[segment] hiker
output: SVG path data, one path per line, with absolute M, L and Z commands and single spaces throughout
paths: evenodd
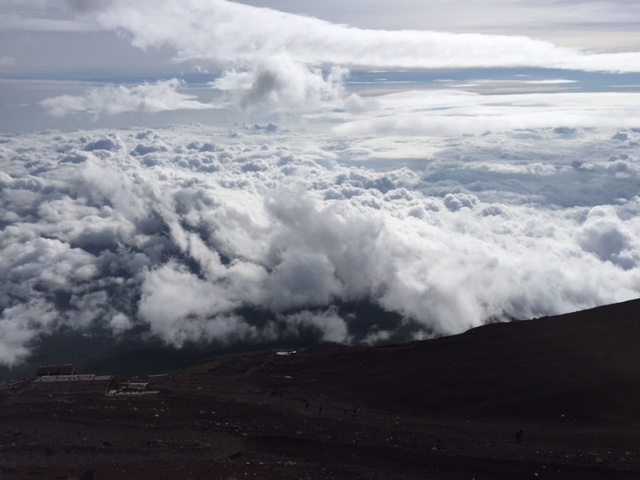
M 309 407 L 309 403 L 308 400 L 305 400 L 305 411 L 307 411 Z
M 354 418 L 356 414 L 357 410 L 357 408 L 353 408 L 352 414 L 352 418 Z
M 400 423 L 400 418 L 399 416 L 395 418 L 394 423 L 394 429 L 397 429 L 399 427 Z
M 347 407 L 344 407 L 343 413 L 343 417 L 347 415 Z
M 521 444 L 523 440 L 523 438 L 524 430 L 521 428 L 516 431 L 516 444 Z
M 319 406 L 318 411 L 318 415 L 322 414 L 322 406 Z

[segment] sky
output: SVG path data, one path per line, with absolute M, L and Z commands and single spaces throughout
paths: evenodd
M 640 289 L 640 177 L 640 4 L 634 1 L 469 1 L 463 9 L 453 1 L 328 1 L 123 0 L 95 1 L 0 0 L 0 329 L 0 364 L 11 366 L 27 360 L 43 337 L 66 328 L 118 338 L 140 332 L 177 347 L 192 343 L 266 342 L 314 336 L 319 341 L 371 344 L 459 333 L 488 321 L 558 314 L 638 297 Z

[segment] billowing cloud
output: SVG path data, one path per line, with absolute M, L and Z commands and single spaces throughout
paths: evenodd
M 61 117 L 72 113 L 87 112 L 97 116 L 104 115 L 112 115 L 127 112 L 158 112 L 176 110 L 199 110 L 215 108 L 213 105 L 202 103 L 196 100 L 194 96 L 177 92 L 182 83 L 176 79 L 165 81 L 159 81 L 154 84 L 147 83 L 130 87 L 122 85 L 110 85 L 92 88 L 83 95 L 78 96 L 68 95 L 63 95 L 46 99 L 39 104 L 54 116 Z
M 617 215 L 614 209 L 607 207 L 598 207 L 591 210 L 578 235 L 578 244 L 586 251 L 594 254 L 602 260 L 611 262 L 623 268 L 631 269 L 636 267 L 639 261 L 637 244 L 638 239 L 633 232 L 627 230 L 625 224 Z
M 339 136 L 256 125 L 237 125 L 233 131 L 191 125 L 154 130 L 140 129 L 6 136 L 0 144 L 0 194 L 2 201 L 0 243 L 0 363 L 10 365 L 25 359 L 40 337 L 62 327 L 120 335 L 150 335 L 176 347 L 192 342 L 223 344 L 297 338 L 345 342 L 404 340 L 459 332 L 493 318 L 527 318 L 566 312 L 636 297 L 640 291 L 640 132 L 637 128 L 585 129 L 576 127 L 528 128 L 453 137 L 413 137 Z
M 310 67 L 294 62 L 288 55 L 277 55 L 260 61 L 248 71 L 238 72 L 234 70 L 226 72 L 218 79 L 210 84 L 216 89 L 232 92 L 235 101 L 244 110 L 253 110 L 257 109 L 282 112 L 315 110 L 324 102 L 334 102 L 340 99 L 344 93 L 342 82 L 348 71 L 335 66 L 325 78 L 320 69 Z

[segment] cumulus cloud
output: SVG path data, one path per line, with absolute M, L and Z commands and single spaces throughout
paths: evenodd
M 234 99 L 243 110 L 294 111 L 314 110 L 319 107 L 322 102 L 334 102 L 342 97 L 344 88 L 342 82 L 348 71 L 337 67 L 332 68 L 329 74 L 325 77 L 320 69 L 294 62 L 288 55 L 281 54 L 260 60 L 248 71 L 239 72 L 234 70 L 226 72 L 211 84 L 216 89 L 232 92 Z
M 111 319 L 108 323 L 112 330 L 114 334 L 118 335 L 130 330 L 133 326 L 131 319 L 126 315 L 122 313 L 116 313 Z
M 54 309 L 41 300 L 37 299 L 29 301 L 4 309 L 0 318 L 0 364 L 11 366 L 23 360 L 30 354 L 30 345 L 37 335 L 43 332 L 49 331 L 52 324 L 56 319 Z
M 97 328 L 115 335 L 148 334 L 174 346 L 196 343 L 264 342 L 280 338 L 346 342 L 398 341 L 459 332 L 488 320 L 505 316 L 524 318 L 560 313 L 637 297 L 640 290 L 640 168 L 640 130 L 634 129 L 535 128 L 457 137 L 344 137 L 246 125 L 235 128 L 243 135 L 230 135 L 228 130 L 193 125 L 163 129 L 49 133 L 5 137 L 0 146 L 0 195 L 2 199 L 0 243 L 0 363 L 12 365 L 26 358 L 40 336 L 62 327 L 85 331 Z
M 78 96 L 68 95 L 63 95 L 46 99 L 39 104 L 51 114 L 57 117 L 62 117 L 69 114 L 84 112 L 92 113 L 97 117 L 103 115 L 113 115 L 128 112 L 148 112 L 152 113 L 175 110 L 199 110 L 216 108 L 212 105 L 203 103 L 195 100 L 195 96 L 181 93 L 177 91 L 183 83 L 176 79 L 165 81 L 159 81 L 154 84 L 147 83 L 130 87 L 122 85 L 109 85 L 90 89 L 83 95 Z
M 621 221 L 612 207 L 598 207 L 592 208 L 578 234 L 578 244 L 586 251 L 592 253 L 602 260 L 611 262 L 625 269 L 634 269 L 639 263 L 640 257 L 638 257 L 637 239 L 633 233 L 626 228 L 625 222 Z

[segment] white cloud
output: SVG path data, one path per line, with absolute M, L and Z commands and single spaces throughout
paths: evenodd
M 249 71 L 242 72 L 232 71 L 225 72 L 223 76 L 212 83 L 213 88 L 234 92 L 235 101 L 243 110 L 256 111 L 301 111 L 317 109 L 322 102 L 334 102 L 342 97 L 344 92 L 342 82 L 348 72 L 344 69 L 334 67 L 325 79 L 321 70 L 294 62 L 288 55 L 282 54 L 262 59 Z
M 559 47 L 548 42 L 521 36 L 410 30 L 376 30 L 351 27 L 310 17 L 221 0 L 193 0 L 189 2 L 139 0 L 133 4 L 122 0 L 107 2 L 83 2 L 75 5 L 84 21 L 92 21 L 100 28 L 131 34 L 131 44 L 148 52 L 174 51 L 176 62 L 205 71 L 218 71 L 222 74 L 210 84 L 215 88 L 223 91 L 244 111 L 250 114 L 301 112 L 338 108 L 344 93 L 343 81 L 348 68 L 391 69 L 439 69 L 527 67 L 608 72 L 640 72 L 640 52 L 591 52 Z M 182 109 L 204 109 L 212 107 L 177 91 L 179 84 L 174 80 L 153 85 L 95 88 L 82 96 L 61 96 L 45 100 L 40 104 L 57 117 L 71 112 L 91 111 L 96 114 L 147 111 L 155 112 Z M 468 122 L 460 118 L 435 120 L 430 117 L 372 119 L 346 126 L 344 131 L 359 133 L 387 131 L 396 132 L 434 130 L 453 131 Z M 520 83 L 528 88 L 558 88 L 571 80 L 546 80 Z M 351 113 L 368 108 L 363 100 L 353 96 L 345 106 Z M 534 127 L 529 119 L 511 115 L 504 123 L 519 125 L 523 128 Z M 567 112 L 568 122 L 577 126 L 587 125 Z M 493 129 L 493 117 L 479 119 Z M 545 123 L 544 114 L 540 114 L 539 126 Z
M 636 34 L 640 5 L 626 0 L 602 0 L 579 4 L 558 0 L 533 5 L 523 0 L 467 1 L 463 10 L 449 0 L 437 0 L 426 3 L 415 0 L 403 0 L 394 3 L 366 0 L 312 2 L 307 0 L 266 0 L 241 2 L 253 6 L 215 0 L 146 2 L 131 2 L 35 0 L 13 1 L 5 0 L 0 13 L 3 53 L 16 60 L 14 65 L 2 68 L 13 78 L 74 78 L 107 79 L 167 77 L 218 70 L 223 61 L 225 69 L 247 72 L 258 59 L 285 54 L 297 62 L 318 66 L 339 65 L 402 65 L 469 65 L 469 42 L 477 54 L 477 65 L 495 61 L 521 64 L 523 56 L 531 57 L 525 63 L 555 65 L 564 68 L 627 69 L 638 63 L 634 53 L 640 50 L 640 37 Z M 577 51 L 563 50 L 530 38 L 561 46 L 580 48 L 607 54 L 585 57 Z M 186 63 L 177 64 L 168 61 L 178 49 Z M 135 32 L 135 43 L 146 48 L 143 53 L 131 46 L 129 32 Z M 447 34 L 483 34 L 479 37 L 459 37 Z M 268 7 L 299 14 L 294 15 L 256 7 Z M 610 56 L 614 51 L 624 55 Z M 98 15 L 103 23 L 95 22 Z
M 291 337 L 340 342 L 400 340 L 459 332 L 503 314 L 523 318 L 566 312 L 636 297 L 640 291 L 640 96 L 636 93 L 579 92 L 590 88 L 572 74 L 473 81 L 464 88 L 458 80 L 442 81 L 437 91 L 406 91 L 421 87 L 399 82 L 389 95 L 389 83 L 354 87 L 359 93 L 346 96 L 345 68 L 453 68 L 522 66 L 607 71 L 640 71 L 639 53 L 600 53 L 567 49 L 527 37 L 489 34 L 459 34 L 431 31 L 365 29 L 221 0 L 73 1 L 83 21 L 71 24 L 56 4 L 43 0 L 12 1 L 0 21 L 17 20 L 11 32 L 68 30 L 87 23 L 121 33 L 150 57 L 172 52 L 184 67 L 222 72 L 211 84 L 258 123 L 219 127 L 186 126 L 4 136 L 0 140 L 0 313 L 0 363 L 10 365 L 25 359 L 40 337 L 62 326 L 84 331 L 97 327 L 116 336 L 143 331 L 177 347 L 192 342 L 258 342 Z M 152 84 L 99 86 L 79 95 L 77 84 L 37 104 L 58 117 L 86 111 L 105 124 L 111 115 L 146 112 L 172 123 L 220 107 L 221 118 L 231 111 L 209 100 L 220 93 L 172 80 Z M 0 64 L 21 63 L 28 57 L 4 49 Z M 67 119 L 77 129 L 84 117 Z M 376 2 L 378 12 L 394 6 Z M 115 60 L 105 53 L 98 63 Z
M 260 59 L 286 53 L 295 61 L 319 65 L 326 64 L 382 68 L 431 68 L 508 67 L 526 66 L 597 71 L 640 71 L 640 52 L 603 53 L 589 53 L 555 46 L 550 43 L 521 36 L 508 36 L 473 34 L 454 34 L 445 32 L 408 30 L 397 31 L 360 29 L 332 23 L 309 17 L 249 6 L 221 0 L 194 0 L 188 3 L 178 3 L 171 0 L 154 1 L 140 0 L 133 5 L 129 2 L 114 0 L 92 15 L 103 28 L 127 30 L 132 34 L 134 44 L 142 48 L 169 45 L 176 49 L 179 59 L 224 65 L 243 65 L 247 67 Z
M 121 334 L 129 330 L 133 327 L 133 323 L 130 318 L 126 315 L 121 313 L 116 313 L 109 322 L 109 325 L 115 335 Z
M 349 115 L 334 115 L 345 122 L 334 128 L 337 133 L 348 135 L 443 135 L 478 134 L 489 131 L 505 131 L 515 129 L 549 128 L 559 126 L 569 128 L 609 127 L 634 127 L 640 124 L 640 95 L 633 93 L 581 93 L 550 93 L 503 95 L 483 95 L 451 90 L 394 93 L 377 97 L 371 105 L 364 104 L 357 110 L 350 109 Z
M 0 364 L 11 366 L 23 360 L 29 355 L 31 342 L 44 331 L 48 331 L 55 318 L 55 312 L 51 306 L 40 300 L 32 300 L 4 309 L 0 317 Z
M 420 0 L 401 0 L 391 3 L 381 0 L 352 0 L 347 6 L 341 0 L 326 0 L 322 2 L 312 2 L 296 0 L 242 0 L 242 3 L 263 7 L 270 7 L 289 12 L 313 16 L 341 24 L 347 24 L 362 28 L 400 30 L 415 29 L 437 30 L 455 32 L 471 32 L 517 34 L 559 42 L 567 46 L 607 49 L 612 48 L 622 52 L 640 47 L 638 39 L 634 38 L 633 19 L 637 19 L 640 12 L 637 2 L 626 0 L 603 0 L 586 3 L 554 0 L 533 4 L 524 0 L 467 0 L 462 10 L 457 3 L 446 0 L 433 0 L 426 3 Z
M 586 251 L 592 253 L 602 260 L 611 262 L 625 269 L 632 269 L 637 267 L 640 263 L 638 239 L 633 232 L 628 230 L 624 222 L 620 220 L 613 208 L 609 207 L 595 207 L 590 211 L 586 220 L 578 233 L 578 244 Z
M 142 288 L 142 297 L 140 301 L 139 312 L 140 318 L 151 325 L 151 332 L 171 343 L 180 346 L 187 340 L 195 340 L 199 338 L 194 332 L 201 333 L 208 320 L 213 318 L 220 314 L 228 313 L 235 307 L 240 306 L 232 299 L 228 299 L 224 287 L 213 282 L 204 281 L 183 267 L 172 263 L 168 263 L 153 271 L 147 272 Z
M 86 94 L 80 96 L 64 95 L 46 99 L 40 102 L 40 105 L 53 115 L 59 117 L 74 113 L 85 112 L 91 113 L 96 116 L 105 115 L 113 115 L 128 112 L 149 112 L 153 113 L 174 110 L 200 110 L 216 108 L 212 105 L 196 101 L 194 96 L 177 92 L 181 85 L 179 80 L 173 79 L 166 81 L 159 81 L 154 84 L 147 83 L 130 87 L 122 85 L 110 85 L 89 89 Z
M 524 318 L 565 312 L 637 297 L 640 290 L 640 168 L 640 130 L 632 129 L 601 130 L 559 127 L 451 137 L 346 137 L 256 126 L 236 127 L 244 136 L 230 136 L 228 130 L 194 126 L 161 129 L 50 133 L 6 137 L 0 148 L 2 199 L 0 246 L 0 273 L 4 280 L 0 293 L 0 363 L 9 364 L 23 360 L 39 337 L 62 325 L 84 331 L 98 325 L 118 336 L 147 327 L 149 333 L 176 347 L 191 342 L 267 341 L 282 336 L 341 342 L 417 338 L 458 332 L 503 314 Z M 475 108 L 482 95 L 461 96 L 464 109 Z M 495 102 L 508 104 L 515 98 L 493 96 Z

